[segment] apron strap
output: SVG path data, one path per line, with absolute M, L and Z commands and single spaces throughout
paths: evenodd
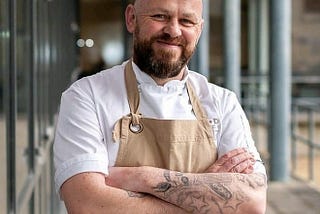
M 127 96 L 131 114 L 139 114 L 139 109 L 140 99 L 137 82 L 135 74 L 133 70 L 132 64 L 132 60 L 131 58 L 127 64 L 126 63 L 125 70 L 125 78 L 126 88 L 128 96 Z
M 189 79 L 186 81 L 186 85 L 190 101 L 195 115 L 198 120 L 201 119 L 207 118 L 207 116 L 203 109 L 199 100 L 193 88 Z
M 139 110 L 140 99 L 137 82 L 135 74 L 133 70 L 132 64 L 132 60 L 131 58 L 127 64 L 126 63 L 125 70 L 125 79 L 128 101 L 130 109 L 131 115 L 140 115 Z M 190 101 L 195 115 L 198 120 L 200 119 L 207 118 L 207 116 L 203 109 L 197 96 L 194 91 L 194 90 L 189 80 L 186 80 L 186 85 Z M 134 125 L 139 123 L 139 117 L 134 117 L 134 122 L 133 120 Z

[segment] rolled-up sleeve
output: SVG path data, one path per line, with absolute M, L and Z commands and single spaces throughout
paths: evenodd
M 106 174 L 108 173 L 108 155 L 97 113 L 94 100 L 89 87 L 80 87 L 76 84 L 74 84 L 66 91 L 62 95 L 60 108 L 56 128 L 55 138 L 53 147 L 54 151 L 54 162 L 56 170 L 55 175 L 55 184 L 57 192 L 59 192 L 61 185 L 69 178 L 77 174 L 85 172 L 96 172 Z

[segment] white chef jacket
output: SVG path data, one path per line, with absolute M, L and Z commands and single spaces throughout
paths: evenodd
M 62 95 L 59 115 L 57 123 L 54 144 L 54 161 L 56 169 L 55 178 L 56 190 L 58 191 L 63 183 L 70 177 L 83 172 L 97 172 L 108 175 L 108 167 L 114 166 L 120 145 L 112 140 L 112 132 L 115 124 L 121 117 L 130 113 L 124 79 L 124 70 L 126 62 L 122 64 L 100 72 L 92 76 L 82 78 L 70 86 Z M 217 144 L 218 157 L 236 148 L 244 147 L 254 154 L 257 160 L 261 160 L 252 139 L 248 121 L 234 93 L 228 90 L 207 82 L 206 78 L 200 74 L 186 69 L 183 80 L 171 80 L 163 86 L 158 86 L 152 78 L 142 71 L 133 63 L 133 68 L 137 78 L 140 101 L 140 113 L 146 117 L 162 119 L 195 119 L 189 99 L 185 84 L 186 80 L 189 79 L 209 119 Z M 264 165 L 257 161 L 254 167 L 255 171 L 266 174 Z

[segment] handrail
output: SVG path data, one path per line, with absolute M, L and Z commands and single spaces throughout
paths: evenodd
M 253 84 L 251 83 L 257 84 L 264 83 L 269 81 L 269 77 L 267 73 L 269 71 L 265 71 L 266 74 L 258 74 L 242 75 L 241 78 L 241 83 L 244 84 Z M 320 82 L 320 76 L 318 75 L 293 75 L 291 81 L 294 84 L 319 84 Z M 218 75 L 214 77 L 215 81 L 217 84 L 221 84 L 225 82 L 225 80 L 224 76 Z M 244 73 L 246 72 L 244 71 L 243 71 Z
M 51 150 L 54 137 L 54 135 L 53 131 L 54 127 L 48 127 L 47 130 L 47 135 L 45 139 L 43 139 L 43 147 L 38 149 L 40 150 L 39 151 L 36 157 L 36 162 L 34 170 L 34 172 L 30 173 L 25 181 L 21 192 L 18 196 L 17 205 L 17 213 L 23 213 L 23 210 L 22 210 L 29 201 L 33 191 L 34 191 L 36 185 L 37 185 L 40 178 L 43 172 L 43 170 L 45 166 L 48 162 L 50 157 L 50 150 Z
M 298 158 L 297 153 L 297 143 L 301 143 L 307 147 L 308 171 L 308 181 L 314 181 L 315 177 L 314 169 L 315 165 L 316 151 L 320 151 L 320 142 L 316 142 L 315 135 L 317 127 L 317 124 L 320 124 L 320 115 L 319 103 L 303 100 L 293 102 L 292 109 L 292 150 L 291 154 L 292 162 L 292 175 L 296 177 L 297 167 L 297 162 Z M 299 124 L 303 124 L 307 129 L 307 136 L 303 136 L 298 133 Z M 301 114 L 307 114 L 305 120 L 302 120 Z M 319 117 L 315 117 L 318 113 Z
M 307 169 L 307 176 L 303 176 L 305 181 L 315 181 L 315 162 L 319 157 L 318 153 L 320 152 L 320 137 L 318 140 L 319 134 L 318 130 L 320 127 L 320 98 L 316 97 L 312 97 L 308 98 L 292 98 L 291 137 L 292 140 L 291 145 L 291 176 L 296 178 L 303 179 L 300 169 L 298 169 L 299 160 L 302 160 L 300 154 L 304 155 L 308 162 Z M 262 148 L 263 152 L 269 152 L 264 150 L 267 146 L 268 143 L 267 138 L 265 134 L 261 135 L 260 132 L 262 127 L 264 132 L 268 132 L 267 128 L 269 123 L 268 119 L 268 110 L 265 102 L 267 99 L 267 94 L 256 96 L 258 94 L 250 94 L 250 91 L 246 99 L 242 99 L 242 104 L 247 114 L 253 129 L 259 128 L 253 131 L 253 136 L 257 144 L 258 149 Z M 302 145 L 307 149 L 302 151 L 301 151 L 300 147 Z M 262 98 L 263 102 L 259 102 Z M 262 138 L 264 135 L 266 138 Z

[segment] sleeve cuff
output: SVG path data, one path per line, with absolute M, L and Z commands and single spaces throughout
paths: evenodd
M 108 162 L 107 155 L 105 154 L 85 154 L 74 157 L 65 162 L 57 168 L 55 175 L 55 187 L 58 194 L 62 185 L 66 180 L 77 174 L 79 174 L 85 172 L 94 172 L 101 173 L 107 175 L 108 175 Z
M 254 165 L 254 173 L 260 173 L 264 175 L 265 175 L 266 179 L 267 177 L 266 169 L 265 167 L 263 163 L 263 162 L 258 161 L 258 163 L 257 161 Z

